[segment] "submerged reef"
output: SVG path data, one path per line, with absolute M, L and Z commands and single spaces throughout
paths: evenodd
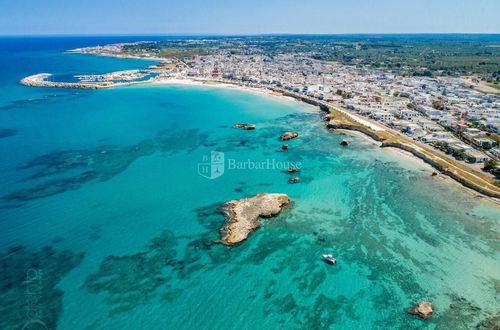
M 206 275 L 213 271 L 221 272 L 221 276 L 236 277 L 250 265 L 260 265 L 269 260 L 273 260 L 274 265 L 272 269 L 261 269 L 265 273 L 286 273 L 295 293 L 287 292 L 284 296 L 277 279 L 273 276 L 263 276 L 262 280 L 250 281 L 266 288 L 265 292 L 261 290 L 251 291 L 248 296 L 248 304 L 256 299 L 264 299 L 262 307 L 266 314 L 272 314 L 284 322 L 291 319 L 305 328 L 326 329 L 344 316 L 357 317 L 350 307 L 355 301 L 344 297 L 328 297 L 323 294 L 316 294 L 332 270 L 324 267 L 317 267 L 317 258 L 313 257 L 314 251 L 306 251 L 312 258 L 301 259 L 300 263 L 291 261 L 289 255 L 307 239 L 307 235 L 296 233 L 289 235 L 277 235 L 280 226 L 270 226 L 270 231 L 260 233 L 257 238 L 243 248 L 239 248 L 211 243 L 223 219 L 221 208 L 222 203 L 218 202 L 193 210 L 205 231 L 197 235 L 175 236 L 168 231 L 155 238 L 142 250 L 132 255 L 118 256 L 109 256 L 103 260 L 97 273 L 88 276 L 83 287 L 87 291 L 94 294 L 103 294 L 104 302 L 110 306 L 110 315 L 127 312 L 137 307 L 157 301 L 163 304 L 171 304 L 181 297 L 183 291 L 206 282 Z M 332 271 L 338 273 L 340 268 Z
M 477 324 L 490 325 L 496 321 L 486 309 L 479 310 L 474 300 L 449 293 L 446 299 L 429 293 L 418 279 L 418 272 L 427 272 L 436 265 L 421 263 L 417 257 L 419 252 L 409 249 L 399 240 L 380 233 L 394 227 L 397 231 L 412 227 L 416 238 L 432 244 L 442 244 L 449 239 L 458 239 L 464 235 L 461 228 L 449 227 L 448 235 L 431 240 L 425 229 L 415 225 L 420 221 L 416 214 L 405 221 L 396 221 L 389 224 L 371 220 L 373 215 L 384 216 L 386 211 L 373 203 L 362 203 L 378 198 L 377 191 L 385 187 L 394 190 L 397 208 L 417 209 L 418 205 L 403 203 L 408 197 L 397 191 L 399 187 L 379 176 L 370 176 L 370 189 L 361 190 L 359 182 L 367 178 L 354 178 L 359 197 L 355 200 L 349 213 L 329 206 L 307 210 L 297 207 L 291 208 L 282 221 L 268 221 L 265 231 L 257 231 L 245 245 L 236 247 L 213 243 L 224 220 L 220 201 L 192 210 L 202 228 L 200 233 L 174 236 L 171 232 L 165 232 L 152 240 L 145 248 L 126 256 L 109 256 L 103 260 L 98 272 L 87 277 L 84 287 L 88 292 L 100 295 L 113 313 L 123 313 L 152 302 L 171 306 L 184 299 L 183 293 L 196 286 L 213 284 L 211 275 L 216 274 L 218 279 L 227 277 L 232 285 L 245 285 L 248 295 L 225 296 L 227 304 L 249 304 L 259 301 L 262 311 L 283 325 L 296 324 L 297 328 L 318 329 L 330 329 L 351 320 L 366 325 L 366 308 L 383 308 L 384 312 L 378 314 L 372 327 L 383 328 L 400 323 L 406 328 L 416 328 L 425 322 L 431 327 L 446 324 L 447 328 L 454 329 Z M 422 320 L 406 314 L 400 298 L 393 293 L 401 288 L 409 306 L 423 297 L 428 297 L 433 302 L 441 300 L 440 306 L 429 320 Z M 327 267 L 318 256 L 326 249 L 333 249 L 339 261 L 338 267 Z M 366 166 L 377 173 L 397 168 L 381 162 L 362 164 L 358 162 L 352 166 Z M 400 176 L 412 173 L 401 169 L 394 174 Z M 422 214 L 429 218 L 432 211 L 422 209 Z M 463 241 L 464 245 L 474 250 L 473 243 Z M 346 293 L 345 287 L 353 287 L 354 293 Z M 224 297 L 224 288 L 214 294 Z M 241 317 L 252 317 L 244 309 Z M 406 185 L 401 189 L 412 189 L 412 185 Z M 259 274 L 248 271 L 259 268 Z M 360 307 L 359 301 L 368 301 Z M 243 181 L 237 186 L 246 186 Z
M 221 207 L 224 203 L 218 202 L 193 210 L 200 224 L 205 230 L 195 235 L 185 235 L 175 236 L 171 231 L 165 231 L 157 237 L 153 238 L 148 245 L 135 254 L 120 256 L 110 255 L 103 260 L 97 272 L 88 276 L 82 286 L 87 292 L 95 294 L 104 294 L 104 302 L 111 306 L 109 314 L 113 315 L 127 312 L 138 306 L 150 303 L 155 300 L 162 304 L 169 304 L 176 300 L 184 290 L 202 282 L 205 272 L 221 267 L 228 267 L 229 271 L 236 272 L 244 265 L 261 263 L 263 259 L 277 251 L 264 248 L 260 245 L 260 251 L 252 249 L 252 253 L 242 258 L 246 252 L 242 249 L 231 250 L 231 247 L 220 244 L 213 244 L 224 217 Z M 288 241 L 285 246 L 290 246 Z
M 0 324 L 2 329 L 30 329 L 34 328 L 47 329 L 55 329 L 62 310 L 63 296 L 64 292 L 56 287 L 59 281 L 71 270 L 81 263 L 84 255 L 74 253 L 70 251 L 58 251 L 49 246 L 43 248 L 37 251 L 31 251 L 21 246 L 17 246 L 4 253 L 0 254 L 1 273 L 0 278 L 1 295 L 0 314 Z
M 56 102 L 62 98 L 78 98 L 85 94 L 80 91 L 66 91 L 62 93 L 44 95 L 44 96 L 37 98 L 30 98 L 13 100 L 6 104 L 0 107 L 0 111 L 4 110 L 6 111 L 20 109 L 24 108 L 27 106 L 36 105 L 40 105 L 47 106 L 49 103 Z
M 199 132 L 196 128 L 179 132 L 168 130 L 160 132 L 155 138 L 142 141 L 132 146 L 120 146 L 106 145 L 96 148 L 78 150 L 58 151 L 37 157 L 26 164 L 18 166 L 19 170 L 37 167 L 42 167 L 37 173 L 27 178 L 29 180 L 52 177 L 45 182 L 32 187 L 11 193 L 3 197 L 4 202 L 24 202 L 39 198 L 43 198 L 67 191 L 77 189 L 87 182 L 94 180 L 107 181 L 127 169 L 129 165 L 139 158 L 151 155 L 157 152 L 170 153 L 185 151 L 192 151 L 202 144 L 207 139 L 208 134 Z M 79 173 L 64 177 L 56 177 L 71 171 L 79 171 Z
M 203 268 L 214 268 L 225 262 L 225 246 L 211 244 L 210 231 L 194 236 L 175 236 L 171 231 L 165 231 L 156 237 L 142 250 L 134 254 L 121 256 L 108 256 L 102 262 L 97 272 L 88 276 L 82 286 L 87 292 L 95 294 L 104 293 L 104 302 L 111 306 L 109 314 L 114 315 L 130 311 L 138 306 L 150 303 L 155 300 L 161 304 L 172 303 L 186 289 L 201 282 L 195 275 L 202 275 Z M 219 223 L 220 221 L 220 213 L 216 213 Z M 216 208 L 220 210 L 220 203 Z M 219 249 L 212 249 L 215 245 Z
M 500 329 L 500 312 L 499 315 L 486 319 L 480 322 L 476 327 L 477 330 L 496 330 Z
M 107 292 L 108 294 L 105 299 L 107 303 L 113 306 L 111 314 L 119 313 L 129 311 L 138 305 L 150 301 L 153 297 L 153 293 L 161 286 L 168 286 L 168 282 L 173 277 L 173 271 L 184 268 L 183 263 L 175 259 L 177 242 L 175 237 L 170 231 L 165 231 L 163 234 L 151 241 L 144 251 L 132 255 L 122 256 L 109 256 L 101 263 L 99 271 L 95 274 L 90 275 L 85 281 L 84 288 L 91 293 Z M 169 292 L 163 299 L 169 300 L 171 294 L 175 292 L 170 288 Z
M 4 128 L 0 128 L 0 138 L 4 138 L 15 135 L 17 132 L 16 130 Z

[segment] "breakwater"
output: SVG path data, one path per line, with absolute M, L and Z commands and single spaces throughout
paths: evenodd
M 20 80 L 20 83 L 26 86 L 39 87 L 65 88 L 86 89 L 99 89 L 113 87 L 113 86 L 110 82 L 102 83 L 83 83 L 79 82 L 75 83 L 63 82 L 54 82 L 46 80 L 53 74 L 46 73 L 42 73 L 29 76 L 24 78 Z
M 20 80 L 21 84 L 26 86 L 39 87 L 59 88 L 76 89 L 93 89 L 91 90 L 109 88 L 123 86 L 142 84 L 149 82 L 149 80 L 142 81 L 138 81 L 116 82 L 110 81 L 90 82 L 92 83 L 84 82 L 57 82 L 46 80 L 53 75 L 49 73 L 41 73 L 26 77 Z

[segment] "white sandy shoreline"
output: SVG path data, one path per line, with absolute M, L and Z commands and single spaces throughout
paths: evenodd
M 318 111 L 317 106 L 300 101 L 300 99 L 290 96 L 283 95 L 278 91 L 271 90 L 265 86 L 259 87 L 244 85 L 234 82 L 216 81 L 209 79 L 195 79 L 184 77 L 175 76 L 173 77 L 161 77 L 153 78 L 147 81 L 135 82 L 124 84 L 117 84 L 113 86 L 105 86 L 99 88 L 109 88 L 118 87 L 121 85 L 176 85 L 199 86 L 223 88 L 237 90 L 269 96 L 273 96 L 278 100 L 297 103 L 298 102 L 308 106 L 310 110 Z M 397 155 L 409 161 L 432 171 L 436 171 L 433 167 L 421 159 L 408 152 L 394 148 L 389 149 L 397 150 Z M 376 124 L 366 120 L 357 116 L 352 115 L 344 110 L 334 106 L 335 109 L 351 117 L 353 120 L 371 128 L 376 131 L 385 130 Z M 107 56 L 119 58 L 132 58 L 157 61 L 162 61 L 162 59 L 156 58 L 149 58 L 130 56 L 122 56 L 109 54 L 89 53 L 77 52 L 73 51 L 72 53 L 77 53 L 89 55 Z M 447 179 L 451 179 L 456 184 L 464 189 L 471 192 L 475 195 L 492 201 L 499 205 L 500 200 L 492 197 L 488 197 L 464 186 L 450 177 L 446 176 Z M 369 137 L 361 133 L 351 131 L 347 131 L 351 134 L 359 134 L 368 139 Z M 72 88 L 72 86 L 60 86 L 67 88 Z M 375 142 L 372 138 L 370 142 Z M 443 178 L 443 175 L 438 176 Z M 33 86 L 37 86 L 35 83 Z
M 471 194 L 475 197 L 487 200 L 497 205 L 500 205 L 500 200 L 495 198 L 486 196 L 474 190 L 463 185 L 447 175 L 443 175 L 431 165 L 420 158 L 407 151 L 393 147 L 384 147 L 379 151 L 391 153 L 392 155 L 412 164 L 420 167 L 430 175 L 433 173 L 438 173 L 436 179 L 444 180 L 451 183 L 456 187 Z M 166 79 L 155 82 L 160 84 L 181 85 L 186 85 L 209 86 L 222 88 L 226 88 L 267 95 L 268 96 L 273 96 L 279 99 L 290 101 L 295 103 L 299 102 L 295 98 L 287 96 L 274 94 L 269 90 L 264 88 L 258 88 L 226 83 L 221 83 L 207 84 L 208 80 L 204 81 L 200 80 L 186 79 L 180 79 Z M 379 147 L 382 144 L 363 133 L 356 131 L 339 129 L 338 131 L 340 131 L 360 137 Z M 317 107 L 306 103 L 300 102 L 305 105 L 309 106 L 317 110 Z
M 253 87 L 245 86 L 237 84 L 233 84 L 224 82 L 215 82 L 211 80 L 198 80 L 183 78 L 171 78 L 167 79 L 161 79 L 151 82 L 151 84 L 156 85 L 176 85 L 199 86 L 210 87 L 223 88 L 235 90 L 239 90 L 247 92 L 252 93 L 273 97 L 283 101 L 291 102 L 295 103 L 299 102 L 295 98 L 288 96 L 276 94 L 269 90 L 264 88 Z M 308 104 L 304 104 L 316 109 L 316 107 Z

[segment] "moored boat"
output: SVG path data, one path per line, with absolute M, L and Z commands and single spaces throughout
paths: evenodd
M 336 264 L 336 260 L 332 254 L 323 254 L 322 256 L 322 260 L 327 263 L 332 265 Z

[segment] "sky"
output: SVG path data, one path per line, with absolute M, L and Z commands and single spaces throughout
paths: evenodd
M 500 0 L 280 0 L 93 0 L 0 0 L 0 35 L 109 35 L 113 34 L 124 35 L 234 35 L 283 33 L 294 34 L 394 33 L 500 33 Z

